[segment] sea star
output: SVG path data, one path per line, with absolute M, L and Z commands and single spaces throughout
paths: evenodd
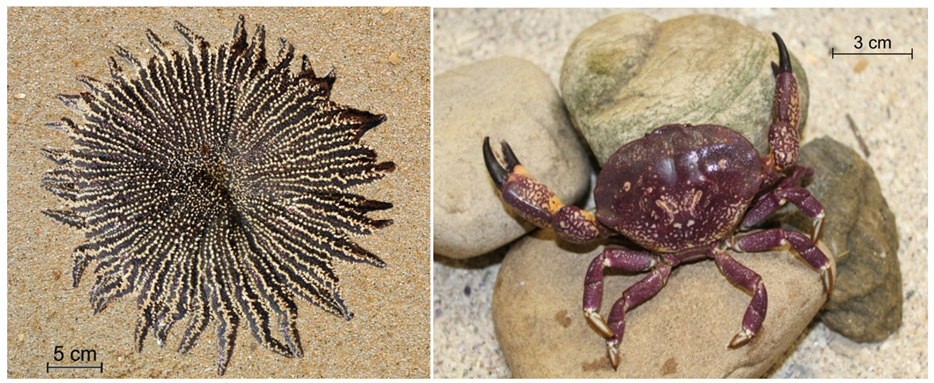
M 84 118 L 80 124 L 66 118 L 49 126 L 67 133 L 75 143 L 70 150 L 43 149 L 43 153 L 59 166 L 42 179 L 42 185 L 62 199 L 65 208 L 43 211 L 47 216 L 86 232 L 86 241 L 74 250 L 73 284 L 76 288 L 85 267 L 95 260 L 97 280 L 89 296 L 95 315 L 116 299 L 136 291 L 139 314 L 134 340 L 139 353 L 150 330 L 161 346 L 174 322 L 190 318 L 178 351 L 189 352 L 212 320 L 216 322 L 218 349 L 217 374 L 222 375 L 228 366 L 238 329 L 245 323 L 260 345 L 287 357 L 301 357 L 303 352 L 296 325 L 295 295 L 349 321 L 353 316 L 340 297 L 338 278 L 331 267 L 335 258 L 385 267 L 383 260 L 351 241 L 350 236 L 368 234 L 393 222 L 368 218 L 368 212 L 392 208 L 392 204 L 370 200 L 353 192 L 357 187 L 379 179 L 396 168 L 393 162 L 377 162 L 374 150 L 360 143 L 361 136 L 384 121 L 386 116 L 341 106 L 328 99 L 336 75 L 316 76 L 306 55 L 298 75 L 289 70 L 295 49 L 283 38 L 277 55 L 271 62 L 266 56 L 264 27 L 259 25 L 249 44 L 241 15 L 230 42 L 215 48 L 177 21 L 175 27 L 188 44 L 187 51 L 164 51 L 162 42 L 151 30 L 145 33 L 155 56 L 143 63 L 120 46 L 114 52 L 131 67 L 126 71 L 111 57 L 110 62 L 112 84 L 78 76 L 89 91 L 76 95 L 57 95 L 58 99 Z

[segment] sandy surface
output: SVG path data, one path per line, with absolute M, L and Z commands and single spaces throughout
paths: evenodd
M 855 343 L 814 322 L 769 374 L 773 377 L 928 377 L 928 267 L 927 263 L 928 129 L 928 14 L 926 10 L 705 10 L 701 12 L 726 16 L 759 30 L 779 32 L 807 70 L 811 92 L 809 115 L 803 141 L 827 135 L 860 151 L 859 144 L 844 115 L 851 115 L 870 152 L 867 159 L 877 175 L 885 198 L 896 217 L 899 234 L 899 251 L 905 300 L 902 327 L 882 343 Z M 599 20 L 624 10 L 449 10 L 434 10 L 434 69 L 436 74 L 479 60 L 508 55 L 529 59 L 548 73 L 557 87 L 565 52 L 578 33 Z M 434 324 L 433 373 L 435 377 L 509 377 L 509 371 L 496 342 L 490 311 L 493 287 L 503 252 L 465 261 L 456 261 L 436 255 L 434 265 L 433 320 Z M 904 56 L 844 56 L 831 59 L 829 50 L 854 52 L 854 36 L 862 34 L 864 43 L 873 38 L 891 39 L 892 49 L 887 52 L 907 52 L 913 48 L 914 59 Z M 661 21 L 698 11 L 669 9 L 643 11 Z
M 258 22 L 267 25 L 267 46 L 277 50 L 277 38 L 284 37 L 294 44 L 297 55 L 308 54 L 318 74 L 335 67 L 338 77 L 331 99 L 360 109 L 387 114 L 388 120 L 363 138 L 376 149 L 380 160 L 393 160 L 398 170 L 383 180 L 360 190 L 369 197 L 394 203 L 396 207 L 377 216 L 395 219 L 395 224 L 359 241 L 387 262 L 385 270 L 361 264 L 340 263 L 337 267 L 346 304 L 356 315 L 349 323 L 300 301 L 298 325 L 306 357 L 289 360 L 260 347 L 247 330 L 240 332 L 226 377 L 429 377 L 429 251 L 430 11 L 426 9 L 271 9 L 121 9 L 9 8 L 8 13 L 8 226 L 8 301 L 7 354 L 7 377 L 215 377 L 216 343 L 212 324 L 189 355 L 175 353 L 184 328 L 176 325 L 162 349 L 149 337 L 140 355 L 133 351 L 133 331 L 137 317 L 134 299 L 128 297 L 111 304 L 103 313 L 92 316 L 87 294 L 95 279 L 89 267 L 78 289 L 71 288 L 72 250 L 84 236 L 39 214 L 42 209 L 59 206 L 52 194 L 40 189 L 39 180 L 52 163 L 38 154 L 40 147 L 68 147 L 68 138 L 42 126 L 66 116 L 77 117 L 53 98 L 56 93 L 75 93 L 85 90 L 73 79 L 78 75 L 109 79 L 106 61 L 116 43 L 143 57 L 148 57 L 144 30 L 149 28 L 177 49 L 185 47 L 171 25 L 177 19 L 215 45 L 229 40 L 238 14 L 244 14 L 250 35 Z M 95 370 L 46 372 L 46 362 L 52 362 L 55 345 L 66 351 L 95 349 L 97 362 L 104 365 L 103 375 Z

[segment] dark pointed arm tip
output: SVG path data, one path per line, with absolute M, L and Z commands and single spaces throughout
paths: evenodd
M 489 137 L 485 137 L 483 144 L 483 152 L 485 165 L 495 185 L 501 190 L 508 177 L 508 172 L 500 164 L 493 154 L 489 141 Z
M 777 33 L 773 32 L 772 34 L 776 41 L 778 46 L 779 51 L 780 61 L 777 69 L 781 72 L 792 72 L 790 56 L 787 49 L 781 37 Z

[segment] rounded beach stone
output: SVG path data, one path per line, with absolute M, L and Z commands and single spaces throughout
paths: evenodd
M 661 22 L 643 14 L 627 13 L 605 19 L 587 28 L 573 42 L 565 58 L 561 75 L 560 88 L 573 123 L 581 131 L 601 165 L 622 145 L 640 137 L 657 127 L 672 123 L 715 124 L 730 127 L 751 140 L 760 153 L 768 153 L 767 134 L 771 119 L 771 109 L 775 83 L 770 62 L 779 62 L 777 45 L 771 34 L 746 27 L 733 20 L 711 15 L 692 15 Z M 793 70 L 798 80 L 801 111 L 799 130 L 807 123 L 808 85 L 805 73 L 794 55 L 794 36 L 777 31 L 783 38 L 791 54 Z
M 548 186 L 566 203 L 572 203 L 582 198 L 587 191 L 591 172 L 586 150 L 569 122 L 562 100 L 547 75 L 532 63 L 518 58 L 501 58 L 481 62 L 451 70 L 436 77 L 434 83 L 434 225 L 434 252 L 453 258 L 466 258 L 483 254 L 502 246 L 523 235 L 534 227 L 517 216 L 504 204 L 484 165 L 481 142 L 488 135 L 498 156 L 501 152 L 499 141 L 508 141 L 518 158 L 530 173 Z
M 819 316 L 827 327 L 859 342 L 880 342 L 898 329 L 902 321 L 903 292 L 898 253 L 899 242 L 895 218 L 881 192 L 879 184 L 871 167 L 852 149 L 828 137 L 820 137 L 802 147 L 799 164 L 814 168 L 815 174 L 807 185 L 813 196 L 823 204 L 826 216 L 822 236 L 829 249 L 838 255 L 838 275 L 835 290 Z M 775 217 L 799 229 L 809 227 L 811 220 L 795 208 L 789 215 Z
M 555 240 L 552 230 L 544 230 L 520 240 L 505 257 L 496 282 L 492 310 L 497 337 L 514 378 L 543 377 L 553 378 L 692 377 L 718 378 L 727 377 L 759 377 L 792 345 L 826 300 L 819 274 L 808 266 L 795 254 L 786 250 L 764 253 L 732 254 L 736 260 L 760 274 L 766 284 L 769 297 L 767 316 L 758 335 L 746 345 L 736 349 L 728 349 L 727 345 L 739 330 L 751 294 L 730 283 L 711 259 L 682 265 L 674 270 L 666 286 L 653 298 L 627 313 L 619 370 L 614 371 L 607 357 L 605 341 L 588 323 L 582 313 L 583 280 L 590 262 L 604 247 L 595 245 L 575 245 Z M 603 302 L 600 312 L 606 317 L 611 306 L 626 288 L 638 282 L 645 274 L 626 275 L 616 271 L 606 276 Z

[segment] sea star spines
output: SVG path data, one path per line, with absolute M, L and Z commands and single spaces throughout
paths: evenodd
M 242 16 L 230 42 L 214 48 L 179 22 L 174 26 L 189 46 L 181 52 L 164 50 L 162 41 L 150 30 L 145 34 L 155 54 L 143 63 L 123 48 L 114 49 L 121 62 L 109 59 L 112 83 L 81 76 L 77 79 L 88 89 L 78 95 L 58 95 L 59 100 L 84 118 L 80 125 L 66 118 L 53 126 L 66 132 L 75 143 L 70 151 L 47 149 L 42 152 L 60 167 L 48 173 L 42 185 L 63 199 L 66 208 L 44 212 L 51 217 L 85 231 L 87 241 L 75 249 L 74 283 L 76 287 L 83 270 L 94 260 L 97 279 L 89 295 L 95 314 L 119 297 L 137 292 L 138 316 L 134 346 L 139 351 L 150 333 L 161 346 L 174 323 L 189 318 L 178 351 L 186 354 L 213 320 L 218 341 L 218 374 L 225 373 L 239 329 L 246 326 L 261 345 L 286 357 L 303 356 L 296 323 L 295 295 L 345 319 L 353 317 L 340 296 L 339 280 L 332 267 L 335 258 L 386 266 L 380 258 L 351 241 L 349 237 L 368 234 L 393 222 L 368 218 L 368 212 L 390 209 L 392 204 L 368 199 L 355 193 L 358 187 L 376 181 L 395 169 L 393 162 L 377 162 L 375 150 L 359 142 L 363 134 L 386 120 L 384 115 L 347 108 L 329 100 L 335 76 L 316 77 L 307 56 L 302 56 L 301 71 L 296 75 L 288 68 L 295 55 L 293 46 L 280 38 L 278 55 L 270 61 L 266 57 L 264 28 L 259 27 L 248 44 Z

